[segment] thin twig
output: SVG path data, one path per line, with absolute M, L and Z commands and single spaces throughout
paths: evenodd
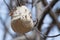
M 6 5 L 7 6 L 10 11 L 11 9 L 8 4 L 7 4 L 5 0 L 3 0 Z

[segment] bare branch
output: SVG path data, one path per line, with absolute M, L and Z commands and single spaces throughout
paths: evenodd
M 38 30 L 40 30 L 42 23 L 43 19 L 44 19 L 46 14 L 48 13 L 58 0 L 54 0 L 48 5 L 46 6 L 48 7 L 46 7 L 40 20 L 38 26 Z

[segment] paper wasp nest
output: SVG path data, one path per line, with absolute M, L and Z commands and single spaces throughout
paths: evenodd
M 16 10 L 12 12 L 14 13 L 11 15 L 11 26 L 14 31 L 18 33 L 22 33 L 23 34 L 29 31 L 33 28 L 34 25 L 33 24 L 32 16 L 30 11 L 26 6 L 22 6 L 20 7 L 16 7 Z

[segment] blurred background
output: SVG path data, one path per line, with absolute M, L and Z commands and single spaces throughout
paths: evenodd
M 9 16 L 9 12 L 10 12 L 9 7 L 11 10 L 16 7 L 15 6 L 17 6 L 17 4 L 18 2 L 16 2 L 16 0 L 6 0 L 4 1 L 4 0 L 0 0 L 0 40 L 60 40 L 60 35 L 55 37 L 47 37 L 45 36 L 44 38 L 43 33 L 44 35 L 48 35 L 48 36 L 54 36 L 54 35 L 57 35 L 60 34 L 60 0 L 23 0 L 25 2 L 25 4 L 31 12 L 32 13 L 32 18 L 35 23 L 36 20 L 38 20 L 38 22 L 39 24 L 38 24 L 37 29 L 39 30 L 39 32 L 35 30 L 33 30 L 27 33 L 26 33 L 26 35 L 20 35 L 20 34 L 18 34 L 16 32 L 13 31 L 13 29 L 11 28 L 11 24 L 10 24 L 11 23 L 11 16 Z M 18 1 L 21 1 L 21 0 Z M 7 2 L 5 3 L 5 2 Z M 6 4 L 6 3 L 8 3 Z M 7 4 L 9 4 L 7 5 Z M 10 5 L 8 6 L 8 5 Z M 42 32 L 40 33 L 40 32 Z M 23 2 L 22 2 L 23 3 Z M 42 34 L 41 34 L 42 33 Z

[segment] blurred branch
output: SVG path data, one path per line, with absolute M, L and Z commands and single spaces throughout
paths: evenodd
M 41 1 L 42 0 L 32 0 L 32 5 L 35 6 L 37 6 L 35 5 Z
M 0 16 L 0 18 L 1 22 L 4 27 L 4 33 L 3 40 L 5 40 L 6 36 L 7 33 L 9 33 L 14 39 L 15 35 L 11 34 L 8 30 L 7 25 L 6 27 L 5 20 L 4 22 Z
M 3 24 L 4 28 L 4 33 L 3 40 L 5 40 L 6 36 L 7 30 L 5 23 L 0 16 L 1 23 Z
M 43 5 L 46 6 L 48 5 L 47 0 L 42 0 Z
M 57 22 L 57 16 L 55 12 L 54 14 L 54 12 L 50 10 L 49 13 L 52 19 L 56 21 L 57 24 L 58 20 Z M 48 3 L 45 3 L 47 2 L 43 0 L 42 2 L 44 3 L 42 4 L 46 6 Z
M 58 17 L 60 14 L 60 8 L 57 8 L 55 12 Z
M 54 26 L 54 23 L 55 21 L 51 23 L 49 27 L 48 27 L 46 32 L 43 34 L 48 35 L 50 31 Z M 44 37 L 44 40 L 46 40 L 47 37 Z
M 7 6 L 10 11 L 11 9 L 8 4 L 5 0 L 3 0 L 6 5 Z
M 60 24 L 59 26 L 60 23 L 58 22 L 56 13 L 54 13 L 54 12 L 50 10 L 49 13 L 51 17 L 55 22 L 55 25 L 56 23 L 59 28 L 60 28 Z M 42 3 L 44 1 L 43 5 L 45 5 L 45 6 L 49 3 L 47 3 L 43 0 Z M 57 10 L 58 12 L 60 11 L 58 10 Z
M 60 29 L 60 24 L 57 20 L 57 18 L 55 14 L 55 12 L 54 14 L 51 10 L 50 13 L 51 18 L 55 21 L 53 21 L 54 23 L 52 24 L 57 24 L 57 25 Z M 50 30 L 51 30 L 51 29 L 53 25 L 51 25 L 48 29 L 46 33 L 46 35 L 48 35 Z M 55 37 L 57 37 L 56 35 Z M 59 35 L 59 34 L 58 33 L 58 35 Z M 52 37 L 52 36 L 51 35 L 51 37 Z M 45 38 L 46 40 L 46 37 Z
M 58 0 L 53 0 L 50 4 L 46 6 L 46 7 L 40 20 L 38 26 L 38 30 L 40 30 L 42 23 L 43 19 L 44 19 L 46 14 L 48 13 Z
M 60 24 L 57 19 L 56 13 L 53 13 L 51 10 L 50 13 L 51 16 L 55 22 L 55 25 L 56 23 L 59 28 L 60 28 Z
M 58 20 L 57 22 L 57 17 L 56 13 L 55 13 L 50 10 L 49 13 L 52 19 L 54 20 L 55 24 L 57 24 L 58 27 L 60 27 Z M 52 27 L 52 24 L 48 29 L 46 33 L 44 34 L 48 35 Z M 47 2 L 43 0 L 42 2 L 45 7 L 48 3 L 45 3 Z M 43 38 L 46 40 L 47 37 Z M 60 35 L 59 33 L 58 35 Z M 56 34 L 56 36 L 57 36 L 57 35 Z

